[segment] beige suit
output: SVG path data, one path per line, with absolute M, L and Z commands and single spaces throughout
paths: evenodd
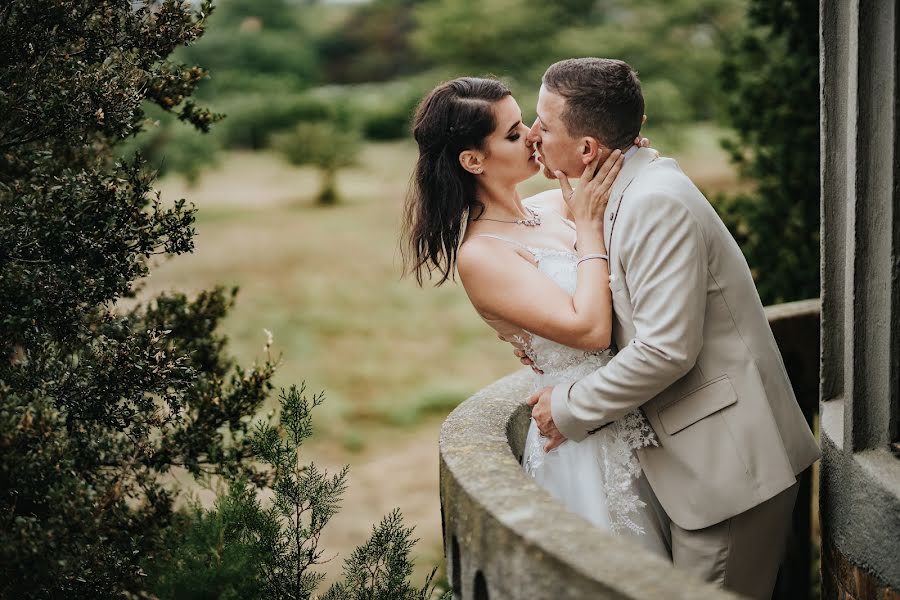
M 653 149 L 640 149 L 627 160 L 614 185 L 604 219 L 614 308 L 614 339 L 619 353 L 603 368 L 572 385 L 558 386 L 552 393 L 552 416 L 560 432 L 571 440 L 578 440 L 640 406 L 660 440 L 660 445 L 639 451 L 640 463 L 656 495 L 678 530 L 690 532 L 707 528 L 748 511 L 794 486 L 798 474 L 819 458 L 819 449 L 798 405 L 748 267 L 739 247 L 707 200 L 671 159 L 659 158 Z

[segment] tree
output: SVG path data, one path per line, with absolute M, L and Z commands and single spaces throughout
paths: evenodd
M 554 34 L 560 26 L 553 20 L 554 12 L 552 4 L 533 0 L 461 0 L 457 2 L 425 2 L 416 8 L 417 29 L 412 35 L 414 45 L 434 64 L 441 64 L 460 69 L 462 73 L 474 75 L 501 74 L 514 77 L 523 75 L 538 62 L 546 61 L 554 42 Z
M 251 454 L 243 418 L 254 413 L 268 391 L 271 364 L 242 370 L 220 354 L 225 341 L 213 333 L 232 300 L 222 289 L 210 291 L 193 300 L 174 294 L 128 311 L 113 310 L 117 300 L 134 295 L 134 281 L 147 273 L 147 260 L 156 254 L 180 254 L 192 250 L 193 212 L 182 199 L 166 208 L 152 189 L 153 175 L 138 156 L 116 162 L 113 147 L 143 127 L 143 102 L 151 102 L 204 132 L 218 118 L 188 99 L 205 71 L 167 60 L 173 49 L 199 37 L 211 8 L 207 2 L 195 12 L 171 0 L 141 7 L 124 0 L 28 2 L 5 2 L 0 9 L 0 196 L 0 546 L 0 597 L 110 597 L 142 589 L 141 558 L 158 550 L 160 534 L 172 519 L 172 496 L 157 478 L 175 465 L 194 473 L 242 474 L 255 480 L 258 473 L 241 459 Z
M 536 0 L 463 0 L 459 2 L 423 2 L 416 10 L 418 28 L 412 35 L 413 42 L 433 64 L 445 65 L 456 74 L 496 74 L 511 78 L 522 87 L 517 94 L 536 86 L 545 69 L 555 61 L 575 56 L 597 56 L 619 58 L 629 63 L 638 71 L 644 85 L 652 125 L 713 118 L 720 91 L 709 83 L 710 74 L 718 70 L 722 57 L 719 47 L 722 38 L 737 25 L 744 0 L 608 0 L 601 2 L 586 0 L 567 0 L 549 3 Z
M 723 116 L 737 132 L 737 139 L 727 140 L 724 145 L 743 174 L 755 182 L 757 188 L 751 193 L 715 199 L 716 206 L 746 255 L 764 304 L 819 296 L 819 150 L 818 3 L 799 0 L 750 0 L 746 26 L 729 40 L 720 78 L 728 99 Z
M 356 83 L 376 81 L 385 81 L 420 70 L 425 64 L 420 55 L 412 50 L 409 37 L 415 26 L 413 10 L 418 0 L 376 0 L 359 4 L 335 30 L 324 35 L 317 44 L 323 65 L 323 77 L 333 83 Z
M 255 510 L 248 504 L 246 523 L 253 524 L 249 537 L 262 551 L 262 598 L 309 598 L 324 576 L 311 569 L 320 562 L 323 552 L 318 546 L 321 532 L 336 512 L 346 485 L 348 470 L 346 466 L 338 473 L 330 476 L 311 463 L 303 464 L 299 454 L 301 446 L 312 434 L 312 410 L 325 400 L 321 392 L 308 400 L 303 386 L 299 390 L 294 386 L 281 396 L 281 424 L 276 428 L 264 422 L 258 423 L 252 439 L 256 455 L 275 471 L 274 496 L 271 508 Z M 344 581 L 332 585 L 322 600 L 427 600 L 431 597 L 434 569 L 421 588 L 414 588 L 408 582 L 413 566 L 409 556 L 413 544 L 412 529 L 404 527 L 399 510 L 395 509 L 373 531 L 371 538 L 359 547 L 345 560 Z M 449 592 L 442 597 L 449 600 Z
M 126 160 L 138 153 L 144 158 L 159 178 L 174 172 L 183 175 L 189 186 L 194 187 L 197 183 L 203 170 L 218 163 L 220 154 L 220 146 L 207 136 L 201 136 L 192 128 L 187 128 L 176 118 L 155 106 L 151 105 L 146 107 L 146 128 L 142 133 L 117 146 L 115 153 L 117 157 Z
M 192 251 L 194 212 L 183 199 L 166 206 L 152 187 L 155 175 L 138 155 L 117 159 L 118 145 L 145 126 L 144 103 L 151 104 L 204 132 L 220 118 L 189 99 L 206 71 L 170 60 L 174 49 L 200 37 L 213 6 L 166 0 L 139 5 L 129 0 L 13 0 L 0 4 L 0 168 L 0 576 L 0 598 L 114 598 L 145 593 L 147 566 L 159 561 L 183 517 L 173 510 L 174 494 L 161 479 L 176 467 L 202 479 L 214 476 L 245 483 L 229 506 L 245 506 L 258 486 L 288 481 L 256 465 L 252 420 L 269 394 L 275 366 L 271 359 L 244 369 L 225 354 L 226 339 L 215 331 L 233 303 L 235 292 L 216 288 L 191 299 L 180 293 L 167 294 L 127 309 L 118 301 L 133 298 L 152 256 L 181 254 Z M 186 553 L 196 565 L 218 560 L 214 548 L 203 554 Z M 234 554 L 249 563 L 260 559 L 239 550 Z M 337 508 L 325 502 L 314 517 Z M 294 481 L 301 487 L 316 480 Z
M 411 539 L 413 529 L 404 527 L 399 509 L 395 509 L 373 528 L 371 538 L 354 550 L 344 563 L 344 579 L 331 586 L 321 600 L 427 600 L 434 597 L 432 583 L 435 570 L 430 573 L 422 588 L 415 588 L 407 581 L 413 566 L 408 556 L 415 541 Z M 451 600 L 453 596 L 450 589 L 440 596 L 440 600 Z
M 212 76 L 198 88 L 198 97 L 216 104 L 228 95 L 266 94 L 270 100 L 277 93 L 287 94 L 302 91 L 318 80 L 318 63 L 312 35 L 301 18 L 301 13 L 296 4 L 286 0 L 230 0 L 220 3 L 204 37 L 195 44 L 179 50 L 176 56 L 188 62 L 204 65 Z
M 317 167 L 321 173 L 321 185 L 315 201 L 321 205 L 332 205 L 337 203 L 339 199 L 336 183 L 336 175 L 340 168 L 355 165 L 357 158 L 361 139 L 358 131 L 350 124 L 343 124 L 337 119 L 302 122 L 296 126 L 292 132 L 284 134 L 276 138 L 275 146 L 280 149 L 291 164 L 300 165 L 308 164 Z
M 308 599 L 314 594 L 324 576 L 313 568 L 323 563 L 319 539 L 324 528 L 335 514 L 346 486 L 348 467 L 333 476 L 300 459 L 300 448 L 312 433 L 312 410 L 325 400 L 321 392 L 308 399 L 302 386 L 280 394 L 280 423 L 258 422 L 251 438 L 257 458 L 274 472 L 273 501 L 264 509 L 254 487 L 244 479 L 234 480 L 212 510 L 195 505 L 184 522 L 169 533 L 168 553 L 154 564 L 147 564 L 151 591 L 162 598 L 177 598 Z M 345 559 L 343 580 L 331 585 L 321 600 L 427 600 L 433 596 L 434 569 L 420 589 L 408 582 L 413 566 L 410 556 L 413 529 L 404 526 L 400 512 L 396 509 L 373 528 L 372 536 Z M 450 591 L 441 597 L 450 600 Z

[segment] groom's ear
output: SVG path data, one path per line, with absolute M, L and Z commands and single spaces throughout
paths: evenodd
M 474 150 L 463 150 L 458 157 L 462 168 L 469 172 L 476 175 L 483 173 L 483 161 L 484 157 L 482 153 Z
M 606 149 L 595 137 L 585 136 L 580 141 L 581 162 L 586 165 L 591 163 L 597 156 L 603 154 Z

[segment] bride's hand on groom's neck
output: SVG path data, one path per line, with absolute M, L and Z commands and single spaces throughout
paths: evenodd
M 650 138 L 642 137 L 639 132 L 634 141 L 634 145 L 643 148 L 652 147 L 651 143 Z M 645 114 L 642 119 L 641 125 L 643 126 L 647 120 L 647 115 Z
M 588 164 L 579 180 L 578 189 L 573 189 L 568 179 L 562 171 L 555 172 L 560 184 L 563 196 L 576 223 L 595 223 L 602 227 L 605 210 L 613 184 L 623 164 L 623 154 L 620 150 L 616 149 L 607 156 L 599 153 L 592 162 Z M 602 158 L 606 158 L 598 171 L 597 166 Z

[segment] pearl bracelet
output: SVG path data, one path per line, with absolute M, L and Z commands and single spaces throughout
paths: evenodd
M 593 254 L 589 254 L 582 257 L 578 259 L 576 263 L 576 267 L 585 261 L 593 259 L 600 259 L 608 261 L 608 254 L 595 253 Z

